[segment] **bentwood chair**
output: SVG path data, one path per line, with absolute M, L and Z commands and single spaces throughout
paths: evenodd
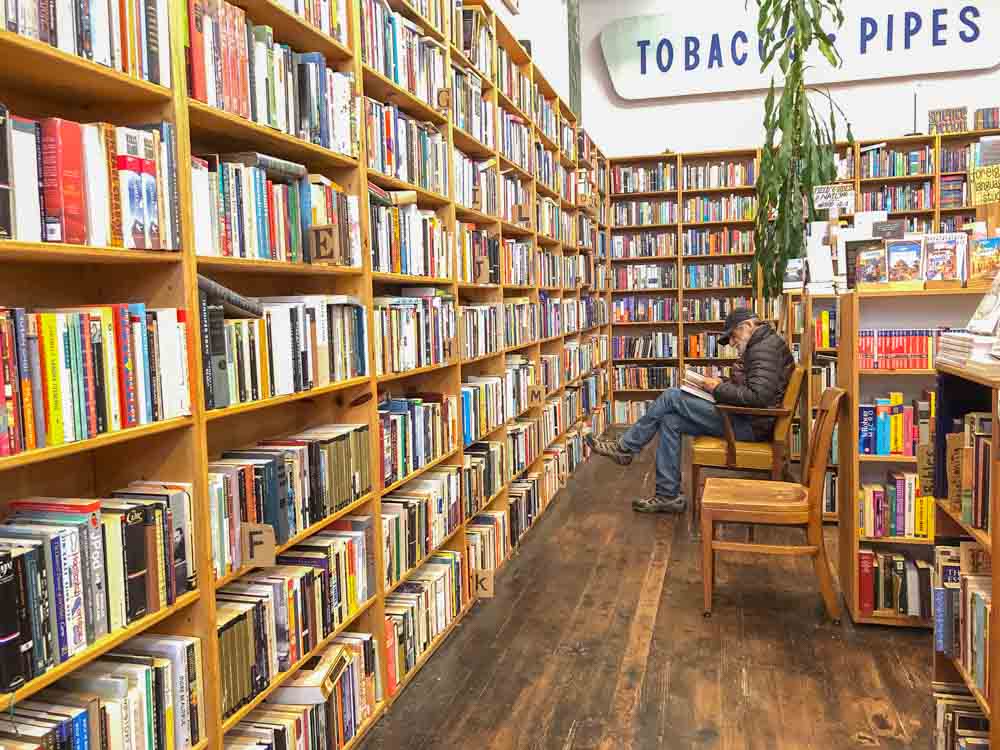
M 829 388 L 823 393 L 818 409 L 807 462 L 804 466 L 803 482 L 766 481 L 711 477 L 705 483 L 701 521 L 703 562 L 704 610 L 706 616 L 710 616 L 715 578 L 715 555 L 719 552 L 761 553 L 771 555 L 798 555 L 811 557 L 821 593 L 829 616 L 836 622 L 841 618 L 841 603 L 835 591 L 825 547 L 822 523 L 822 507 L 826 460 L 846 391 L 838 388 Z M 719 523 L 759 524 L 763 525 L 796 527 L 805 531 L 806 545 L 780 545 L 749 542 L 724 541 L 716 538 L 716 528 Z

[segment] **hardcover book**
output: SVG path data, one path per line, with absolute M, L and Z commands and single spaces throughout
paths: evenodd
M 896 288 L 912 288 L 916 289 L 923 288 L 923 281 L 921 277 L 921 272 L 923 265 L 923 244 L 921 239 L 905 239 L 886 241 L 887 270 L 889 282 Z
M 859 248 L 856 261 L 857 272 L 856 277 L 857 285 L 872 284 L 883 284 L 888 282 L 887 258 L 886 249 L 883 243 L 877 243 L 865 248 Z
M 1000 238 L 973 238 L 970 250 L 970 257 L 969 286 L 989 286 L 997 276 L 997 272 L 1000 268 Z

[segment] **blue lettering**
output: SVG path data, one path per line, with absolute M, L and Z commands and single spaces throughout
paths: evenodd
M 667 39 L 661 39 L 661 40 L 657 46 L 656 54 L 658 67 L 661 72 L 668 72 L 672 66 L 673 56 L 673 50 L 671 42 Z M 665 49 L 668 53 L 667 62 L 663 63 L 663 53 Z
M 698 67 L 700 60 L 699 49 L 700 43 L 697 37 L 687 36 L 685 39 L 685 71 L 693 70 Z
M 868 46 L 868 42 L 875 38 L 878 30 L 878 25 L 874 18 L 868 17 L 861 17 L 860 53 L 862 55 L 866 54 Z
M 948 42 L 941 36 L 942 32 L 947 31 L 948 26 L 944 23 L 943 18 L 947 13 L 947 9 L 934 9 L 932 12 L 932 42 L 933 46 L 945 46 Z
M 731 42 L 731 53 L 733 61 L 737 66 L 742 66 L 747 61 L 747 54 L 745 50 L 740 53 L 737 52 L 737 41 L 741 40 L 744 47 L 748 42 L 747 35 L 742 31 L 737 31 L 734 35 Z
M 919 32 L 922 27 L 922 20 L 919 13 L 911 11 L 906 11 L 905 16 L 904 47 L 908 50 L 911 46 L 911 39 Z
M 641 75 L 646 75 L 647 71 L 647 49 L 650 44 L 650 40 L 640 40 L 636 43 L 640 50 L 640 71 Z
M 714 67 L 723 67 L 723 62 L 719 34 L 713 34 L 708 61 L 708 68 L 710 69 Z
M 963 7 L 959 14 L 959 20 L 968 27 L 968 31 L 963 30 L 958 34 L 963 42 L 970 43 L 975 42 L 979 37 L 981 32 L 978 25 L 972 19 L 978 19 L 980 15 L 978 8 L 972 5 Z
M 894 31 L 894 14 L 889 14 L 887 18 L 887 51 L 893 51 Z

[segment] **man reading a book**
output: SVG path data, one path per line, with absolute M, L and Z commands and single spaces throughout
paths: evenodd
M 686 507 L 686 499 L 680 494 L 681 474 L 681 439 L 683 435 L 723 436 L 723 418 L 714 403 L 721 403 L 754 408 L 770 408 L 780 405 L 794 366 L 794 359 L 785 341 L 769 323 L 761 322 L 750 310 L 739 308 L 727 315 L 720 344 L 735 346 L 740 358 L 731 377 L 722 380 L 691 372 L 686 374 L 681 388 L 669 388 L 660 395 L 643 416 L 617 439 L 586 437 L 593 451 L 625 466 L 659 433 L 660 439 L 656 455 L 656 493 L 653 497 L 634 500 L 632 506 L 635 511 L 681 513 Z M 770 440 L 774 424 L 774 418 L 733 415 L 731 421 L 736 440 L 765 441 Z

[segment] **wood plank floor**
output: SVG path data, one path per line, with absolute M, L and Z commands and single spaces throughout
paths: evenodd
M 828 623 L 807 561 L 720 554 L 714 617 L 703 619 L 698 543 L 691 541 L 687 518 L 635 515 L 628 505 L 633 497 L 653 491 L 652 451 L 648 450 L 633 466 L 624 469 L 596 456 L 579 470 L 497 579 L 496 598 L 479 602 L 366 739 L 363 750 L 454 748 L 565 750 L 573 748 L 767 749 L 929 748 L 934 734 L 930 686 L 931 635 L 927 632 Z M 791 532 L 760 530 L 757 539 L 792 539 Z M 831 558 L 837 560 L 835 528 L 828 529 Z

